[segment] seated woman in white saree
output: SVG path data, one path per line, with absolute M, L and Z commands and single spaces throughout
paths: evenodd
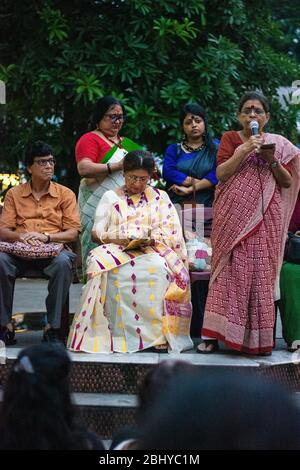
M 190 298 L 189 274 L 186 259 L 186 249 L 178 216 L 176 211 L 167 194 L 163 191 L 152 188 L 147 184 L 155 167 L 154 160 L 148 152 L 140 151 L 131 151 L 124 158 L 125 186 L 104 194 L 97 208 L 92 237 L 101 245 L 90 252 L 87 264 L 88 281 L 84 289 L 80 308 L 74 319 L 68 341 L 69 350 L 77 351 L 109 353 L 114 352 L 131 353 L 151 348 L 159 352 L 179 352 L 192 348 L 193 344 L 189 334 L 192 309 Z M 131 239 L 144 240 L 136 249 L 126 249 Z

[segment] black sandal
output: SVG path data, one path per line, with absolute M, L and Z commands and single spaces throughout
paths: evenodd
M 16 341 L 15 337 L 15 333 L 14 329 L 13 331 L 10 330 L 6 327 L 0 327 L 0 340 L 3 341 L 6 346 L 8 346 L 15 345 L 17 341 Z
M 300 345 L 298 342 L 296 346 L 293 346 L 293 343 L 288 343 L 287 346 L 287 350 L 292 353 L 296 352 L 296 351 L 300 350 Z
M 209 340 L 207 339 L 205 339 L 201 341 L 197 347 L 196 352 L 200 354 L 211 354 L 219 350 L 219 348 L 218 341 L 213 339 Z M 200 344 L 205 344 L 205 346 L 209 348 L 208 349 L 202 350 L 199 349 L 199 345 L 202 345 Z M 211 345 L 211 348 L 208 347 L 210 347 Z

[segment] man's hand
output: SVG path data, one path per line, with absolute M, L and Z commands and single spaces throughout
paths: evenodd
M 45 243 L 48 241 L 48 237 L 45 235 L 41 233 L 35 232 L 25 232 L 20 235 L 20 241 L 26 243 L 27 243 L 33 246 L 37 246 Z

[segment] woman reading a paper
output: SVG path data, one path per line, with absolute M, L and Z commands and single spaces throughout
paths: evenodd
M 116 188 L 124 184 L 124 180 L 122 172 L 123 166 L 123 159 L 127 152 L 141 148 L 139 146 L 126 137 L 120 137 L 119 132 L 121 130 L 124 120 L 124 112 L 123 107 L 119 100 L 111 96 L 105 96 L 96 103 L 91 125 L 92 131 L 84 134 L 78 141 L 75 149 L 78 172 L 82 178 L 79 191 L 78 201 L 80 210 L 82 230 L 81 237 L 83 270 L 85 271 L 85 265 L 87 256 L 90 250 L 98 246 L 91 240 L 91 230 L 93 225 L 95 210 L 101 198 L 106 191 Z
M 135 352 L 151 348 L 159 352 L 173 351 L 178 352 L 192 348 L 193 344 L 189 335 L 191 312 L 189 274 L 186 262 L 186 249 L 177 213 L 167 194 L 163 191 L 147 186 L 156 165 L 150 153 L 142 151 L 132 151 L 126 155 L 123 162 L 125 182 L 124 187 L 108 191 L 103 196 L 96 210 L 93 232 L 93 238 L 101 245 L 90 252 L 87 262 L 87 271 L 88 281 L 84 289 L 80 309 L 74 319 L 67 346 L 73 351 L 98 352 Z

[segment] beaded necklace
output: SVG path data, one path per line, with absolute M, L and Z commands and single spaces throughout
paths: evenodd
M 116 136 L 118 140 L 118 142 L 116 142 L 113 140 L 107 135 L 102 131 L 100 131 L 108 141 L 112 143 L 112 144 L 117 146 L 119 148 L 123 148 L 122 141 L 121 137 L 118 135 Z
M 203 147 L 204 149 L 205 143 L 203 143 L 199 146 L 195 148 L 194 148 L 189 145 L 188 145 L 186 141 L 184 141 L 183 140 L 182 145 L 186 151 L 187 150 L 189 152 L 197 152 L 201 150 Z
M 146 201 L 146 197 L 144 191 L 140 194 L 140 197 L 137 205 L 135 205 L 133 199 L 131 197 L 136 195 L 129 196 L 126 188 L 124 188 L 124 193 L 126 198 L 127 204 L 130 207 L 137 207 L 143 204 L 144 201 Z

